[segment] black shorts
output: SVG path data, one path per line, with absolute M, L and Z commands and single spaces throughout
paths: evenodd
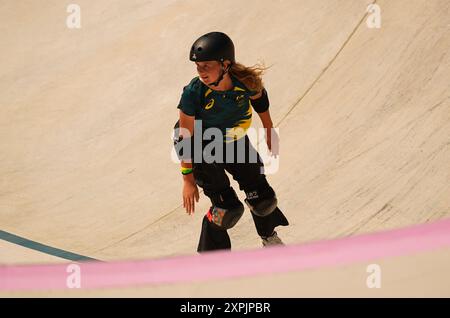
M 193 163 L 193 172 L 196 182 L 204 191 L 205 195 L 210 196 L 225 190 L 230 186 L 230 181 L 225 171 L 231 174 L 238 183 L 241 191 L 251 191 L 256 185 L 261 183 L 266 178 L 264 172 L 264 165 L 262 159 L 252 145 L 248 137 L 246 136 L 241 139 L 242 145 L 237 142 L 228 143 L 224 148 L 222 159 L 217 162 L 208 163 L 203 160 L 199 163 Z M 228 160 L 232 158 L 234 160 Z

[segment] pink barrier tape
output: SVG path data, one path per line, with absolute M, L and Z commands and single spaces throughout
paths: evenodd
M 71 266 L 79 267 L 79 288 L 115 288 L 129 286 L 192 282 L 295 271 L 348 264 L 433 250 L 450 246 L 450 219 L 436 222 L 383 232 L 295 245 L 234 252 L 224 251 L 196 255 L 137 261 L 122 261 L 106 263 L 94 262 L 77 263 Z M 72 274 L 70 264 L 55 264 L 51 265 L 0 265 L 0 291 L 37 290 L 58 290 L 70 288 L 68 282 Z

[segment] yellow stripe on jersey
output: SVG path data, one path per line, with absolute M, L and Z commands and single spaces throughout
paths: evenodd
M 207 97 L 212 91 L 212 89 L 208 88 L 209 89 L 205 92 L 204 97 Z
M 228 143 L 232 142 L 241 138 L 245 136 L 248 129 L 251 125 L 252 119 L 252 109 L 250 101 L 249 102 L 247 111 L 245 115 L 246 119 L 240 120 L 235 126 L 230 129 L 227 130 L 225 138 L 225 142 Z

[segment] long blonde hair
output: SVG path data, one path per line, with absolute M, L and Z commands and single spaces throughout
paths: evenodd
M 232 76 L 236 77 L 240 81 L 250 90 L 258 92 L 261 92 L 264 86 L 262 79 L 262 75 L 269 68 L 264 66 L 264 64 L 256 64 L 252 66 L 248 67 L 240 63 L 233 63 L 229 71 Z

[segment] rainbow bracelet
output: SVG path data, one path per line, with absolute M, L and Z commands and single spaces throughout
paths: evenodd
M 184 176 L 185 175 L 189 174 L 193 172 L 193 170 L 194 169 L 190 168 L 181 167 L 181 172 Z

